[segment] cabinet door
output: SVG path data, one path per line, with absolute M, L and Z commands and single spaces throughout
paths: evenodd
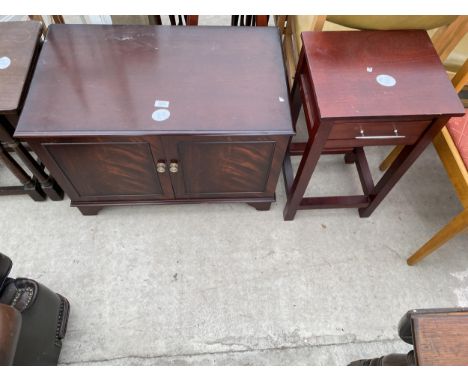
M 41 144 L 41 151 L 46 153 L 46 164 L 54 176 L 73 200 L 99 201 L 108 200 L 136 200 L 173 199 L 173 194 L 168 173 L 158 173 L 156 169 L 157 160 L 164 159 L 164 154 L 160 139 L 154 138 L 147 140 L 130 139 L 109 141 L 102 138 L 84 142 L 53 142 Z M 39 156 L 44 157 L 39 151 Z
M 195 198 L 250 198 L 273 197 L 289 137 L 284 136 L 247 137 L 173 136 L 164 138 L 164 142 L 168 163 L 177 163 L 177 172 L 170 173 L 176 198 L 184 199 Z

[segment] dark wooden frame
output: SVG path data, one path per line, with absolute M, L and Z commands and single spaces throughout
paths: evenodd
M 338 145 L 325 147 L 333 126 L 337 122 L 361 122 L 362 118 L 358 120 L 354 118 L 320 119 L 308 63 L 302 47 L 291 92 L 292 121 L 295 128 L 301 107 L 303 107 L 309 136 L 308 142 L 290 143 L 283 165 L 283 173 L 287 197 L 287 202 L 283 212 L 284 220 L 293 220 L 298 210 L 328 208 L 358 208 L 360 217 L 369 217 L 399 180 L 451 117 L 446 115 L 438 116 L 430 116 L 427 126 L 414 143 L 405 145 L 403 149 L 391 166 L 375 186 L 374 185 L 364 151 L 361 147 L 350 147 L 345 144 L 342 148 Z M 322 154 L 345 154 L 345 163 L 355 163 L 363 190 L 363 195 L 314 197 L 303 197 L 319 159 Z M 291 155 L 303 155 L 297 173 L 294 178 L 291 162 Z M 392 144 L 391 140 L 386 141 L 375 139 L 372 145 L 385 145 Z M 398 122 L 406 118 L 393 117 L 392 119 Z M 389 117 L 380 119 L 388 121 Z

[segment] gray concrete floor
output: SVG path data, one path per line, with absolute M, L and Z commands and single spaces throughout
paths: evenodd
M 268 212 L 259 212 L 244 204 L 210 204 L 167 206 L 119 207 L 103 209 L 97 217 L 85 217 L 69 205 L 69 201 L 33 203 L 27 196 L 0 197 L 0 207 L 3 217 L 0 221 L 1 243 L 0 250 L 14 260 L 13 276 L 27 276 L 36 279 L 69 298 L 72 308 L 61 358 L 61 364 L 240 365 L 343 365 L 355 359 L 409 349 L 397 336 L 397 321 L 408 309 L 468 305 L 468 236 L 459 236 L 417 266 L 407 267 L 405 259 L 462 208 L 432 145 L 422 155 L 370 218 L 360 219 L 355 209 L 299 211 L 294 222 L 284 222 L 282 218 L 285 196 L 282 179 L 277 186 L 277 201 Z M 359 181 L 353 165 L 344 165 L 342 156 L 323 156 L 306 194 L 359 192 Z M 389 149 L 373 148 L 366 150 L 375 177 L 380 176 L 377 166 Z M 0 176 L 3 184 L 9 176 L 2 166 Z M 300 131 L 303 136 L 304 126 L 301 120 Z
M 277 201 L 268 212 L 259 212 L 244 204 L 212 204 L 107 208 L 95 217 L 83 217 L 68 201 L 35 203 L 25 196 L 0 197 L 1 250 L 15 261 L 12 275 L 34 278 L 67 297 L 71 303 L 71 314 L 60 362 L 67 365 L 100 364 L 157 365 L 343 365 L 355 359 L 410 350 L 397 336 L 397 321 L 408 309 L 468 305 L 468 237 L 459 236 L 417 266 L 407 267 L 405 259 L 461 209 L 451 184 L 432 146 L 417 161 L 370 218 L 361 220 L 354 209 L 300 211 L 293 222 L 283 222 L 282 211 L 286 200 L 281 177 L 277 190 Z M 360 192 L 359 180 L 353 166 L 344 164 L 342 156 L 322 157 L 306 194 L 319 195 Z M 366 149 L 375 178 L 379 178 L 378 164 L 389 150 L 385 148 Z M 4 185 L 10 176 L 0 165 L 0 180 Z M 300 131 L 303 136 L 304 124 L 301 120 Z

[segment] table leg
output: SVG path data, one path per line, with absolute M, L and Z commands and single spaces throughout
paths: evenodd
M 344 156 L 344 162 L 347 164 L 351 164 L 355 163 L 356 157 L 354 150 L 350 152 L 347 152 Z
M 332 124 L 323 123 L 318 129 L 315 137 L 310 137 L 306 145 L 298 170 L 288 194 L 288 199 L 283 212 L 284 221 L 293 220 L 316 166 L 320 157 L 323 148 L 329 135 Z
M 320 123 L 317 113 L 312 102 L 312 95 L 308 78 L 304 73 L 305 67 L 304 51 L 302 48 L 298 64 L 291 94 L 292 102 L 292 119 L 295 127 L 299 113 L 301 102 L 304 108 L 305 117 L 309 135 L 297 173 L 287 195 L 287 202 L 283 212 L 284 221 L 293 220 L 303 198 L 304 194 L 331 130 L 332 123 Z M 289 188 L 287 182 L 285 187 Z
M 389 192 L 429 144 L 450 118 L 444 117 L 433 120 L 432 124 L 415 144 L 410 146 L 405 146 L 401 152 L 391 165 L 390 167 L 377 184 L 370 196 L 371 202 L 370 200 L 369 206 L 359 209 L 359 213 L 361 217 L 369 217 Z
M 18 156 L 25 165 L 38 180 L 42 188 L 51 200 L 58 201 L 63 199 L 64 194 L 62 189 L 58 185 L 53 178 L 46 174 L 44 170 L 20 142 L 15 141 L 8 133 L 8 128 L 12 128 L 9 121 L 5 117 L 1 116 L 0 121 L 0 140 L 9 146 Z
M 367 196 L 372 195 L 374 188 L 374 184 L 370 170 L 364 151 L 363 147 L 359 147 L 354 149 L 355 159 L 356 166 L 364 194 Z
M 45 200 L 45 195 L 34 178 L 31 178 L 11 156 L 0 143 L 0 158 L 11 172 L 20 182 L 23 186 L 23 192 L 21 193 L 27 194 L 35 201 L 41 201 Z M 8 192 L 3 193 L 8 195 Z
M 45 172 L 37 162 L 25 148 L 20 143 L 16 143 L 12 145 L 13 149 L 24 163 L 29 170 L 36 176 L 40 183 L 41 187 L 50 199 L 54 201 L 59 201 L 63 199 L 64 193 L 63 191 L 53 178 L 45 173 Z

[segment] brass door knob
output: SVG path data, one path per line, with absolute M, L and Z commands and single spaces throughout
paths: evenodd
M 176 162 L 171 162 L 169 167 L 169 171 L 172 173 L 177 173 L 178 171 L 178 163 Z
M 156 168 L 158 173 L 165 173 L 166 169 L 166 164 L 162 162 L 158 162 Z

